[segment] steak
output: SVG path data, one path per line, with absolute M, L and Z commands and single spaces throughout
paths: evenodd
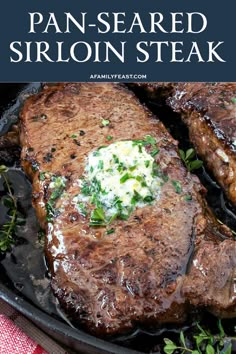
M 209 169 L 213 174 L 219 184 L 224 190 L 228 198 L 235 207 L 236 205 L 236 83 L 156 83 L 154 84 L 140 84 L 139 86 L 144 88 L 152 100 L 156 100 L 158 103 L 166 101 L 174 111 L 180 113 L 183 120 L 188 127 L 190 139 L 199 155 L 204 161 Z
M 140 324 L 183 323 L 190 309 L 207 309 L 221 317 L 232 317 L 236 315 L 235 277 L 236 257 L 235 243 L 229 230 L 226 226 L 218 224 L 208 209 L 204 200 L 204 189 L 196 178 L 185 169 L 178 154 L 177 143 L 170 135 L 161 122 L 146 109 L 127 88 L 119 84 L 97 83 L 69 83 L 45 86 L 40 93 L 30 97 L 25 103 L 20 116 L 21 123 L 22 165 L 27 174 L 31 177 L 33 186 L 33 202 L 41 225 L 46 231 L 45 252 L 51 276 L 51 286 L 62 308 L 71 319 L 91 332 L 101 336 L 108 334 L 118 334 L 133 329 Z M 155 161 L 159 176 L 162 181 L 160 196 L 150 203 L 134 209 L 126 221 L 117 216 L 109 225 L 91 226 L 88 214 L 79 212 L 75 205 L 74 198 L 81 194 L 82 188 L 78 181 L 83 179 L 89 154 L 107 146 L 115 142 L 127 141 L 140 142 L 145 136 L 155 143 Z M 89 202 L 89 211 L 94 210 L 93 202 Z M 147 152 L 151 144 L 146 143 L 144 148 Z

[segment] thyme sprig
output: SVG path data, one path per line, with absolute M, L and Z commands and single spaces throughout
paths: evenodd
M 180 332 L 179 341 L 177 344 L 171 340 L 167 338 L 164 339 L 165 344 L 164 349 L 164 353 L 168 354 L 181 353 L 186 354 L 190 353 L 195 354 L 230 354 L 232 353 L 232 344 L 236 341 L 236 337 L 228 337 L 225 332 L 223 328 L 222 324 L 219 319 L 217 325 L 219 333 L 213 334 L 208 330 L 201 327 L 199 323 L 196 324 L 196 333 L 193 337 L 194 341 L 194 347 L 190 347 L 186 339 L 183 331 Z
M 18 225 L 22 225 L 23 221 L 24 221 L 21 215 L 18 210 L 17 205 L 17 198 L 14 196 L 12 188 L 10 183 L 6 175 L 8 171 L 8 169 L 5 165 L 1 165 L 0 168 L 0 177 L 3 178 L 6 189 L 7 194 L 8 195 L 3 197 L 3 202 L 5 206 L 9 209 L 8 214 L 9 221 L 6 221 L 0 228 L 0 250 L 1 252 L 5 252 L 10 249 L 11 245 L 15 243 L 14 235 L 15 235 L 16 228 Z

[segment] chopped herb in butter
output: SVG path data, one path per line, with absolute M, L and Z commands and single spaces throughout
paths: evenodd
M 176 180 L 172 180 L 172 184 L 174 188 L 176 193 L 179 194 L 183 193 L 182 192 L 182 188 L 180 182 Z
M 108 126 L 110 123 L 110 121 L 105 119 L 102 120 L 102 125 L 104 126 Z
M 143 140 L 125 141 L 116 142 L 107 146 L 103 146 L 89 154 L 86 163 L 84 178 L 79 180 L 80 190 L 80 194 L 74 198 L 73 203 L 75 203 L 80 213 L 80 203 L 91 204 L 95 206 L 90 215 L 90 226 L 106 226 L 111 223 L 114 219 L 118 218 L 126 220 L 137 207 L 142 207 L 153 202 L 160 197 L 161 187 L 163 184 L 163 178 L 157 175 L 155 172 L 156 165 L 153 158 L 158 154 L 159 150 L 156 145 L 156 139 L 148 135 Z
M 54 216 L 55 216 L 56 212 L 55 205 L 57 200 L 62 194 L 64 192 L 66 179 L 64 178 L 66 177 L 58 176 L 52 176 L 49 185 L 49 189 L 51 192 L 51 194 L 46 205 L 47 217 L 47 221 L 51 221 Z

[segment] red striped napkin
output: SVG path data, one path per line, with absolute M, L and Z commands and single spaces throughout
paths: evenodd
M 49 337 L 21 314 L 4 301 L 0 299 L 0 354 L 66 354 L 67 352 L 52 339 Z
M 14 322 L 9 319 L 4 315 L 0 315 L 0 329 L 1 327 L 0 336 L 0 353 L 3 354 L 9 353 L 14 354 L 18 354 L 22 353 L 26 354 L 47 354 L 47 352 L 39 345 L 24 333 L 19 327 L 14 324 Z

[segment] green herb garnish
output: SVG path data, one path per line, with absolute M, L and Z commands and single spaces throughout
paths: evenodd
M 87 212 L 86 207 L 84 203 L 78 203 L 78 208 L 81 215 L 85 217 L 87 216 Z
M 142 150 L 143 145 L 144 146 L 151 145 L 153 149 L 150 153 L 152 157 L 154 157 L 158 154 L 159 150 L 160 149 L 156 148 L 155 147 L 157 143 L 156 139 L 150 135 L 146 135 L 143 140 L 133 140 L 132 142 L 134 147 L 135 146 L 139 145 L 138 146 L 139 151 L 141 154 Z M 146 167 L 148 167 L 147 165 Z
M 115 231 L 115 229 L 113 228 L 111 229 L 106 231 L 106 234 L 109 235 L 114 233 Z
M 94 220 L 100 220 L 104 221 L 105 220 L 105 216 L 104 211 L 102 208 L 97 208 L 93 210 L 91 214 L 91 219 Z
M 223 328 L 222 324 L 219 319 L 217 325 L 219 332 L 216 334 L 212 334 L 209 330 L 205 329 L 198 323 L 196 325 L 192 330 L 194 335 L 191 335 L 192 339 L 194 342 L 194 347 L 189 347 L 189 339 L 185 338 L 185 332 L 183 331 L 180 332 L 178 344 L 167 338 L 164 339 L 165 345 L 163 349 L 165 354 L 172 354 L 177 353 L 190 354 L 188 353 L 197 354 L 220 354 L 218 353 L 227 354 L 231 354 L 232 352 L 233 343 L 236 341 L 236 337 L 231 337 L 227 336 Z
M 134 195 L 131 200 L 131 204 L 134 205 L 140 201 L 142 200 L 142 196 L 135 190 L 134 191 Z
M 163 173 L 162 173 L 161 177 L 162 179 L 165 183 L 168 182 L 169 178 L 168 175 L 167 175 Z
M 124 174 L 120 179 L 120 182 L 121 184 L 125 183 L 128 179 L 135 178 L 133 176 L 128 173 Z
M 143 177 L 141 176 L 136 176 L 135 179 L 139 182 L 143 181 Z
M 122 172 L 126 169 L 127 169 L 124 165 L 124 163 L 120 162 L 117 168 L 118 171 L 121 172 Z
M 98 220 L 90 220 L 89 225 L 90 226 L 98 227 L 105 226 L 108 224 L 104 221 Z
M 102 122 L 102 124 L 104 127 L 109 125 L 110 123 L 110 121 L 105 119 L 103 119 Z
M 9 209 L 7 213 L 7 217 L 9 220 L 4 223 L 0 228 L 0 252 L 5 252 L 10 249 L 11 245 L 15 244 L 15 239 L 14 239 L 17 226 L 24 224 L 24 219 L 22 215 L 18 210 L 17 205 L 17 198 L 13 195 L 14 191 L 13 190 L 10 182 L 7 176 L 8 168 L 2 164 L 0 167 L 0 175 L 3 179 L 7 195 L 2 197 L 3 203 L 5 207 Z
M 86 196 L 87 196 L 91 194 L 91 191 L 90 186 L 88 182 L 84 181 L 81 188 L 81 193 Z
M 188 170 L 189 171 L 195 170 L 201 168 L 203 164 L 203 161 L 199 160 L 194 160 L 196 154 L 193 148 L 190 148 L 185 152 L 182 150 L 181 149 L 179 150 L 180 156 Z
M 192 196 L 189 194 L 190 195 L 186 195 L 184 199 L 187 201 L 191 201 L 192 200 Z
M 154 157 L 158 154 L 160 150 L 158 148 L 154 149 L 151 153 L 151 156 Z
M 119 158 L 117 157 L 118 156 L 113 154 L 113 156 L 114 162 L 119 164 Z
M 117 204 L 121 205 L 122 201 L 117 197 L 116 197 L 113 204 L 115 206 L 119 205 Z
M 130 213 L 125 214 L 127 213 L 121 213 L 118 215 L 121 220 L 128 220 Z
M 100 156 L 100 152 L 97 150 L 93 152 L 93 156 Z
M 90 221 L 89 225 L 92 226 L 106 226 L 107 223 L 105 219 L 105 214 L 103 209 L 101 208 L 97 208 L 93 210 L 90 217 Z
M 40 172 L 39 177 L 40 181 L 44 181 L 45 179 L 45 172 Z
M 104 162 L 101 160 L 99 160 L 98 164 L 98 168 L 101 169 L 105 168 L 104 167 Z
M 109 135 L 105 138 L 109 141 L 110 141 L 114 138 L 113 137 Z
M 145 144 L 155 145 L 157 143 L 156 140 L 156 139 L 149 135 L 146 135 L 144 139 L 144 144 L 147 145 Z
M 232 103 L 236 104 L 236 97 L 235 97 L 231 99 Z
M 132 144 L 133 146 L 140 145 L 144 145 L 145 143 L 145 141 L 143 140 L 139 140 L 135 139 L 137 140 L 132 140 Z
M 174 186 L 175 190 L 175 191 L 177 194 L 181 194 L 182 192 L 182 188 L 180 182 L 176 180 L 172 180 L 172 185 Z
M 149 195 L 151 196 L 148 196 L 144 197 L 143 201 L 147 203 L 151 203 L 154 199 L 153 196 Z
M 54 183 L 51 194 L 46 205 L 47 217 L 47 221 L 51 221 L 53 217 L 55 217 L 58 211 L 59 210 L 55 209 L 55 204 L 57 200 L 62 194 L 64 190 L 65 186 L 65 183 L 63 177 L 59 176 L 55 176 L 51 177 L 51 182 Z
M 142 153 L 142 145 L 138 145 L 139 154 L 140 153 Z
M 143 146 L 150 145 L 156 145 L 157 142 L 156 139 L 149 135 L 146 135 L 143 140 L 141 140 L 137 139 L 132 141 L 133 143 L 133 145 L 145 145 Z
M 102 149 L 107 148 L 107 146 L 105 145 L 101 146 L 96 150 L 99 151 Z
M 203 164 L 203 161 L 199 160 L 193 160 L 195 161 L 191 161 L 189 165 L 189 171 L 195 170 L 201 168 Z
M 92 181 L 92 185 L 95 192 L 101 192 L 101 182 L 96 179 L 96 177 L 94 177 Z

